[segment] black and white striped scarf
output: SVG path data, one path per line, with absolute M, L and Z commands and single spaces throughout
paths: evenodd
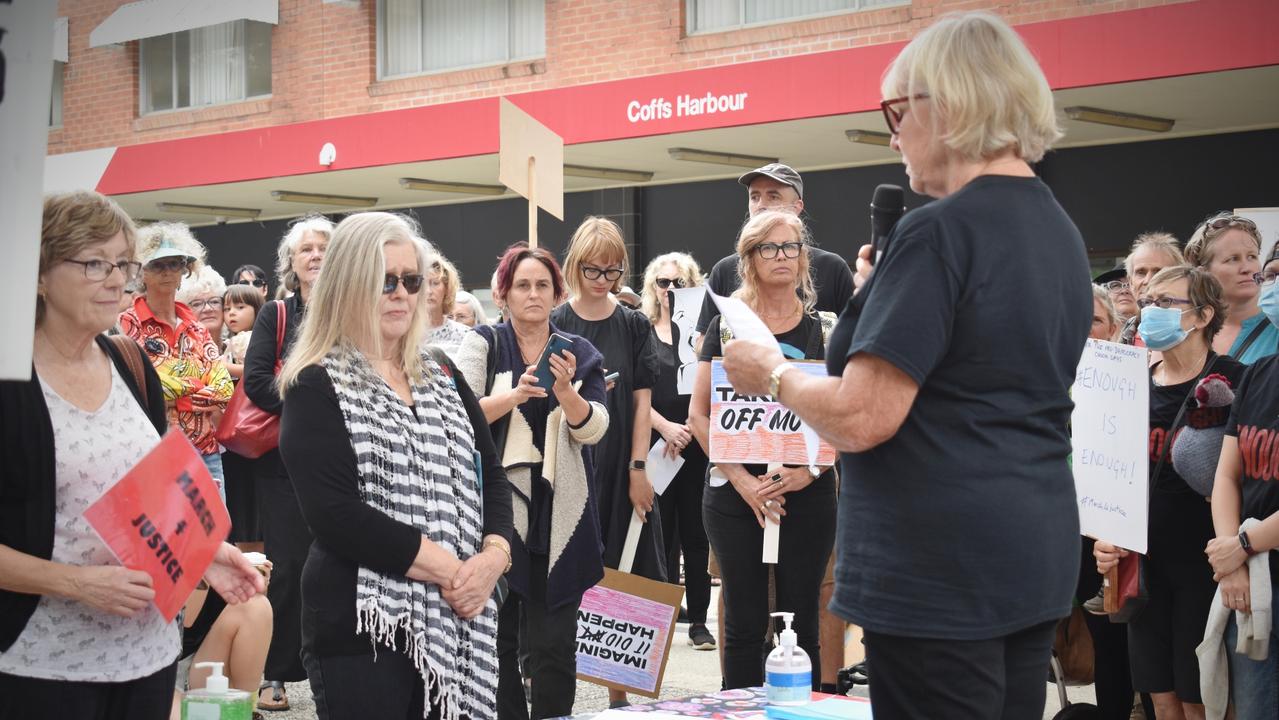
M 357 350 L 338 347 L 322 362 L 332 381 L 357 460 L 361 498 L 368 505 L 417 530 L 462 560 L 482 550 L 482 507 L 473 430 L 452 376 L 427 354 L 428 376 L 411 388 L 416 411 L 407 407 Z M 497 604 L 490 598 L 483 613 L 469 622 L 456 616 L 436 584 L 415 581 L 401 575 L 385 575 L 361 566 L 358 570 L 356 593 L 357 634 L 367 630 L 375 641 L 394 650 L 401 632 L 409 644 L 403 650 L 420 670 L 425 684 L 428 716 L 431 706 L 439 706 L 444 720 L 490 720 L 494 718 L 497 683 L 496 635 Z

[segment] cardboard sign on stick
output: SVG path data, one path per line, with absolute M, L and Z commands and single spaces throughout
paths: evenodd
M 682 587 L 606 568 L 604 580 L 584 593 L 577 615 L 576 662 L 578 679 L 615 689 L 658 698 L 683 595 Z
M 540 207 L 558 219 L 563 220 L 563 139 L 505 98 L 500 98 L 500 134 L 499 181 L 529 201 L 529 247 L 537 247 L 537 208 Z
M 0 380 L 31 380 L 33 339 L 43 206 L 43 181 L 48 132 L 52 68 L 62 71 L 53 61 L 54 28 L 57 2 L 0 2 L 0 35 L 4 46 L 0 52 L 0 127 L 5 131 L 0 147 L 0 216 L 6 229 L 5 262 L 0 265 L 0 302 L 6 310 L 0 317 L 0 335 L 6 339 L 0 350 Z
M 175 428 L 166 434 L 158 445 L 84 512 L 88 522 L 125 567 L 145 571 L 152 577 L 155 594 L 154 603 L 165 619 L 170 621 L 175 617 L 211 563 L 215 553 L 227 536 L 230 528 L 230 518 L 202 459 L 181 430 Z
M 808 447 L 811 438 L 806 438 L 802 421 L 793 412 L 769 396 L 738 395 L 728 381 L 721 358 L 714 358 L 711 365 L 710 449 L 709 458 L 712 463 L 775 463 L 807 466 L 811 464 L 826 466 L 833 465 L 837 455 L 834 447 L 824 440 L 818 439 L 814 463 Z M 826 377 L 825 364 L 820 361 L 790 361 L 798 368 L 811 375 Z
M 1089 339 L 1080 360 L 1071 392 L 1075 406 L 1071 419 L 1072 439 L 1072 464 L 1082 534 L 1145 554 L 1147 547 L 1148 489 L 1148 468 L 1151 439 L 1149 427 L 1149 408 L 1148 351 L 1143 348 Z

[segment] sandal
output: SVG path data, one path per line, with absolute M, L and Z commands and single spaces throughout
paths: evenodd
M 258 708 L 267 711 L 284 711 L 290 709 L 290 705 L 286 693 L 283 681 L 266 681 L 261 684 L 258 693 Z M 268 688 L 272 690 L 269 702 L 262 699 L 262 691 L 269 689 Z

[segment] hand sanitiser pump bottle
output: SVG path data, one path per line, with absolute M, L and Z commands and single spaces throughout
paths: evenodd
M 242 690 L 230 689 L 228 678 L 223 675 L 223 662 L 202 662 L 194 667 L 212 667 L 212 673 L 207 680 L 205 688 L 188 691 L 182 700 L 181 713 L 182 720 L 252 720 L 253 702 L 251 694 Z
M 782 618 L 786 628 L 779 634 L 780 645 L 772 650 L 767 659 L 765 667 L 766 675 L 766 694 L 768 705 L 800 705 L 808 703 L 811 697 L 812 666 L 809 658 L 805 651 L 797 646 L 797 635 L 791 628 L 794 612 L 773 612 L 770 616 Z

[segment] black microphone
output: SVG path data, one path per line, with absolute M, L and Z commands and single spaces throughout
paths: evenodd
M 889 237 L 893 229 L 905 212 L 903 188 L 894 184 L 880 184 L 875 189 L 871 205 L 871 230 L 872 264 L 877 265 L 886 249 Z

